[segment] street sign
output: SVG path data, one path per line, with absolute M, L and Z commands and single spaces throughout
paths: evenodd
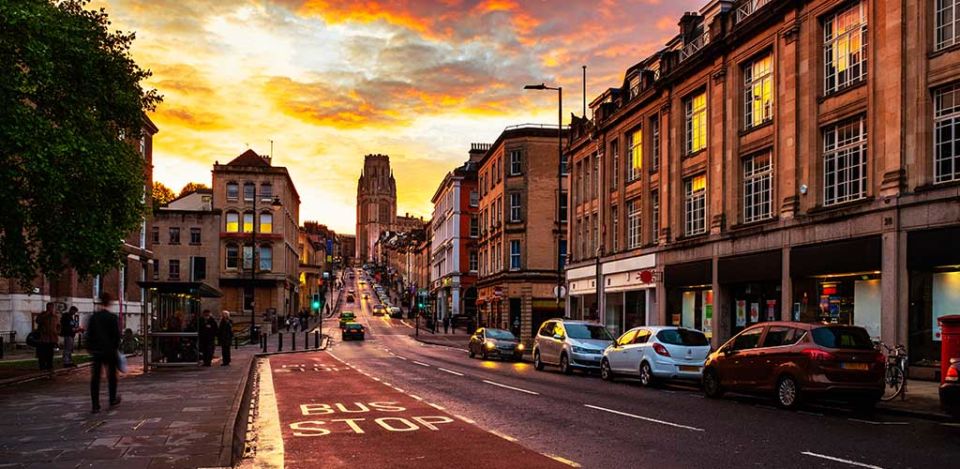
M 563 286 L 555 286 L 553 290 L 555 299 L 556 298 L 565 298 L 566 292 L 566 288 Z

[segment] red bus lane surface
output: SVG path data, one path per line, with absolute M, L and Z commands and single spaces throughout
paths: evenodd
M 542 468 L 569 467 L 544 455 L 495 435 L 395 388 L 361 373 L 326 353 L 305 355 L 280 355 L 271 357 L 270 361 L 283 441 L 285 466 L 291 468 L 432 468 L 450 468 L 478 465 L 485 468 Z

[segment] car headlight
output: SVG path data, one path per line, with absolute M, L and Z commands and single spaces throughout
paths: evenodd
M 484 345 L 484 347 L 490 350 L 494 349 L 495 348 L 495 344 L 492 342 L 485 342 Z
M 518 343 L 516 347 L 516 350 L 521 351 L 525 350 L 525 348 L 524 344 L 520 343 Z

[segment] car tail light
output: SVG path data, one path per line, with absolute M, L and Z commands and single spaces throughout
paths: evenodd
M 957 382 L 960 378 L 960 372 L 958 372 L 958 368 L 956 366 L 952 366 L 948 368 L 946 377 L 944 379 L 945 382 Z
M 670 353 L 669 352 L 662 344 L 658 343 L 654 343 L 653 346 L 654 351 L 658 354 L 666 357 L 670 357 Z
M 812 360 L 817 361 L 835 361 L 837 357 L 833 354 L 819 349 L 811 348 L 802 351 L 803 354 L 807 356 Z
M 885 355 L 882 353 L 878 352 L 875 356 L 875 363 L 878 364 L 882 365 L 886 365 L 887 360 Z

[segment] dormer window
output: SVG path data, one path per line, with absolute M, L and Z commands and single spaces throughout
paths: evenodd
M 635 75 L 629 79 L 629 98 L 632 99 L 637 96 L 640 92 L 640 87 L 641 81 L 639 75 Z

